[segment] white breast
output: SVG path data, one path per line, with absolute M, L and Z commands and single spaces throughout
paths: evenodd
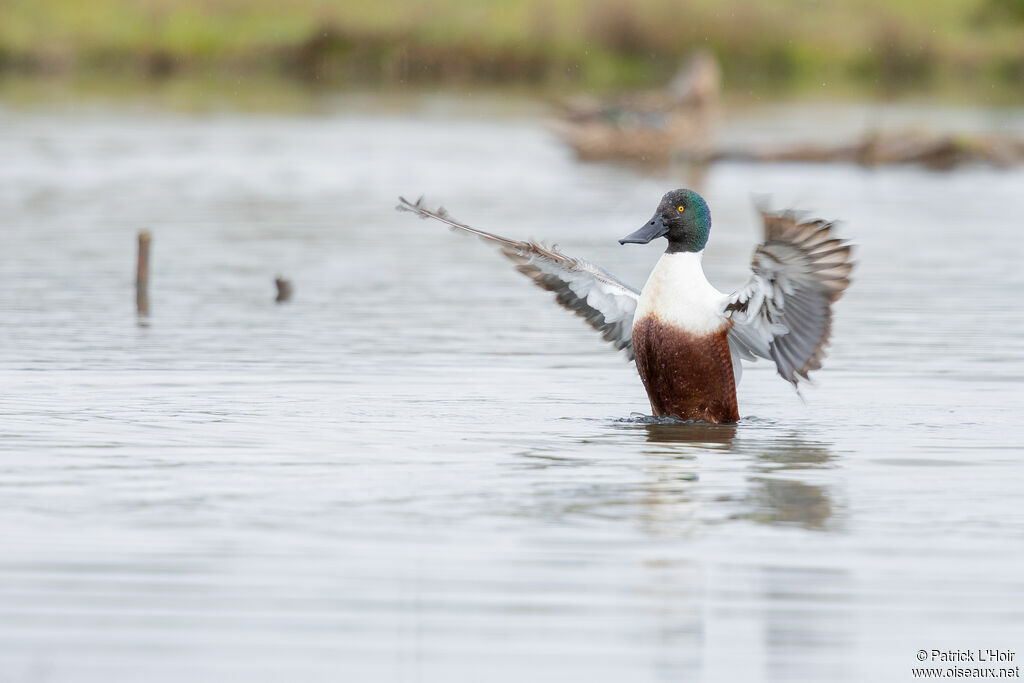
M 701 264 L 702 252 L 664 253 L 650 275 L 642 290 L 634 318 L 637 322 L 649 315 L 655 315 L 662 321 L 692 334 L 706 334 L 721 329 L 726 322 L 721 312 L 725 296 L 707 281 Z

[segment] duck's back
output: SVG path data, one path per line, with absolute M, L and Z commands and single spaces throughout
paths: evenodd
M 708 283 L 700 266 L 700 253 L 681 252 L 664 254 L 644 286 L 637 309 L 632 334 L 636 366 L 645 386 L 655 415 L 714 422 L 731 422 L 739 419 L 733 363 L 728 340 L 729 323 L 721 314 L 720 303 L 724 295 Z

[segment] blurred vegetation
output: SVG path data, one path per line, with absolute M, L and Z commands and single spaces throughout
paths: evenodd
M 30 74 L 132 74 L 154 79 L 176 74 L 273 74 L 331 86 L 421 83 L 518 83 L 577 88 L 637 87 L 664 83 L 689 51 L 709 47 L 722 62 L 727 88 L 769 90 L 820 86 L 825 83 L 883 90 L 969 84 L 996 84 L 1024 93 L 1024 0 L 685 0 L 493 0 L 486 2 L 447 0 L 355 2 L 348 0 L 61 0 L 0 0 L 0 72 Z

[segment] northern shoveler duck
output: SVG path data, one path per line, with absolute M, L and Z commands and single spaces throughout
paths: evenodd
M 579 98 L 565 105 L 561 121 L 552 124 L 554 131 L 573 148 L 581 159 L 590 160 L 624 159 L 652 163 L 665 162 L 677 157 L 702 159 L 710 154 L 720 86 L 720 71 L 716 60 L 708 51 L 702 51 L 695 54 L 685 63 L 665 90 L 660 92 L 623 94 L 605 99 L 590 97 Z
M 692 190 L 680 189 L 665 193 L 651 219 L 637 231 L 619 240 L 621 244 L 645 244 L 664 236 L 668 246 L 640 292 L 595 265 L 532 241 L 514 240 L 473 228 L 451 218 L 443 208 L 434 212 L 400 197 L 399 207 L 496 243 L 517 268 L 541 287 L 555 293 L 557 302 L 580 316 L 635 362 L 655 415 L 711 422 L 733 422 L 739 419 L 736 390 L 741 374 L 741 360 L 769 359 L 775 362 L 779 375 L 794 385 L 821 367 L 831 332 L 832 306 L 850 284 L 852 246 L 833 235 L 833 223 L 820 220 L 804 220 L 792 212 L 774 213 L 761 209 L 766 240 L 753 251 L 752 275 L 744 287 L 725 295 L 709 283 L 702 269 L 702 257 L 711 229 L 711 211 L 702 197 Z

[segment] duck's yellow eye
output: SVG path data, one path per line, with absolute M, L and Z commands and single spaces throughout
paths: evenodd
M 677 211 L 681 213 L 685 210 L 685 207 L 681 205 L 677 207 Z

